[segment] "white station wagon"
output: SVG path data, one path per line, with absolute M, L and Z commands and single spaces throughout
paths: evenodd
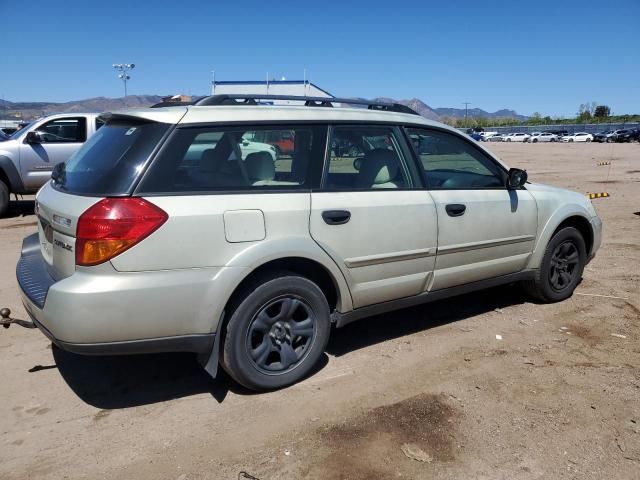
M 452 128 L 426 119 L 403 105 L 321 98 L 218 95 L 205 98 L 192 105 L 103 114 L 104 126 L 65 164 L 60 164 L 37 196 L 38 232 L 25 238 L 16 272 L 23 302 L 34 324 L 60 348 L 83 354 L 121 354 L 166 351 L 196 352 L 204 368 L 214 377 L 219 363 L 238 383 L 259 390 L 282 388 L 308 376 L 323 354 L 333 323 L 337 327 L 369 316 L 501 284 L 520 281 L 541 302 L 561 301 L 571 295 L 601 242 L 601 222 L 587 197 L 578 193 L 528 182 L 525 171 L 508 167 L 479 144 Z M 281 138 L 284 132 L 295 142 L 287 155 L 273 149 L 242 150 L 247 138 Z M 301 103 L 297 106 L 267 105 L 282 99 Z

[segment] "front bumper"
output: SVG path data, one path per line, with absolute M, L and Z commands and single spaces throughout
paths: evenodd
M 593 216 L 590 221 L 592 229 L 593 235 L 593 241 L 591 250 L 589 254 L 587 262 L 591 261 L 595 256 L 598 249 L 600 248 L 602 240 L 602 220 L 597 216 Z
M 32 235 L 24 239 L 21 257 L 15 270 L 23 303 L 28 314 L 41 332 L 62 349 L 77 353 L 102 355 L 162 352 L 194 352 L 205 355 L 212 351 L 217 325 L 212 319 L 216 298 L 211 295 L 212 282 L 226 269 L 193 269 L 180 271 L 117 273 L 110 264 L 84 271 L 79 270 L 69 277 L 57 281 L 49 274 L 48 267 L 40 251 L 38 238 Z

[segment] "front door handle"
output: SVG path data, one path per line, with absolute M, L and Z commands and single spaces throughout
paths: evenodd
M 462 204 L 448 204 L 445 208 L 446 211 L 449 216 L 454 217 L 462 216 L 465 213 L 466 209 L 466 205 Z
M 339 225 L 346 224 L 350 220 L 351 214 L 348 210 L 328 210 L 322 212 L 322 217 L 325 222 L 329 225 Z

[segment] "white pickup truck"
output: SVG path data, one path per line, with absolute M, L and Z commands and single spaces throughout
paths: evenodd
M 49 179 L 54 166 L 58 163 L 67 161 L 103 123 L 95 113 L 69 113 L 51 115 L 38 119 L 12 135 L 9 139 L 0 141 L 0 218 L 4 215 L 8 209 L 10 194 L 27 194 L 34 193 Z

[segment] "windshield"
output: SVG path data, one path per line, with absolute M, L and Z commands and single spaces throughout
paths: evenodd
M 15 132 L 9 137 L 12 139 L 16 139 L 20 137 L 27 132 L 30 127 L 36 122 L 34 121 L 27 124 L 23 127 Z
M 127 194 L 143 170 L 146 162 L 150 155 L 171 125 L 161 123 L 115 121 L 102 127 L 71 157 L 63 168 L 56 168 L 52 176 L 54 188 L 71 193 L 103 196 Z

